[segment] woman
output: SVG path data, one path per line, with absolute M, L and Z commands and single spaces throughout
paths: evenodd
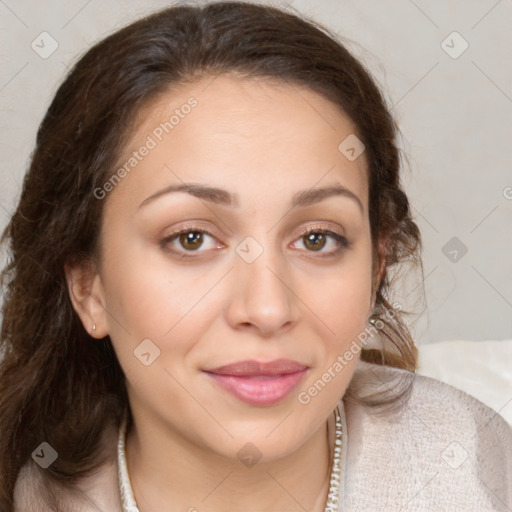
M 512 434 L 506 423 L 478 400 L 439 382 L 414 375 L 417 353 L 397 303 L 389 303 L 390 270 L 406 259 L 419 263 L 420 237 L 400 182 L 395 125 L 370 75 L 327 30 L 274 8 L 225 2 L 199 7 L 173 7 L 139 21 L 106 38 L 83 56 L 59 89 L 41 125 L 20 202 L 3 237 L 10 244 L 11 260 L 4 274 L 6 289 L 2 330 L 3 359 L 0 376 L 0 497 L 4 510 L 245 511 L 422 510 L 506 510 L 512 506 L 511 460 Z

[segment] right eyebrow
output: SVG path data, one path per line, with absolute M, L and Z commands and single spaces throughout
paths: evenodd
M 209 201 L 218 204 L 237 207 L 239 206 L 238 196 L 220 188 L 197 184 L 186 184 L 172 185 L 167 187 L 153 194 L 144 200 L 139 206 L 139 209 L 152 201 L 164 195 L 175 192 L 185 192 L 195 197 Z

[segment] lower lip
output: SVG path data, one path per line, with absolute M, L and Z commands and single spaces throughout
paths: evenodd
M 207 372 L 209 376 L 213 379 L 223 388 L 239 399 L 247 403 L 254 405 L 271 405 L 280 401 L 290 394 L 302 379 L 307 371 L 305 370 L 289 374 L 276 376 L 267 376 L 241 377 L 229 375 L 224 375 Z

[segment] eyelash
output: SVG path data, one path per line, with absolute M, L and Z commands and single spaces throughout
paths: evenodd
M 299 240 L 310 234 L 324 234 L 335 240 L 340 245 L 335 250 L 325 253 L 318 252 L 316 257 L 324 258 L 337 256 L 338 254 L 351 247 L 352 243 L 348 241 L 345 237 L 331 230 L 321 227 L 310 227 L 300 232 L 298 239 Z M 190 233 L 200 233 L 205 234 L 215 239 L 216 238 L 205 229 L 197 226 L 187 226 L 173 233 L 161 240 L 160 245 L 165 250 L 180 255 L 181 258 L 196 258 L 197 256 L 191 254 L 195 253 L 206 252 L 198 250 L 196 251 L 178 250 L 170 248 L 168 244 L 178 238 L 180 235 Z M 305 251 L 314 254 L 316 251 Z

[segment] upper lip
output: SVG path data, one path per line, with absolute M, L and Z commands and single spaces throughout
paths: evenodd
M 284 359 L 277 359 L 269 362 L 261 362 L 254 360 L 248 360 L 240 361 L 222 366 L 213 369 L 205 370 L 210 373 L 225 375 L 240 376 L 272 376 L 283 375 L 305 370 L 307 366 L 294 360 Z

